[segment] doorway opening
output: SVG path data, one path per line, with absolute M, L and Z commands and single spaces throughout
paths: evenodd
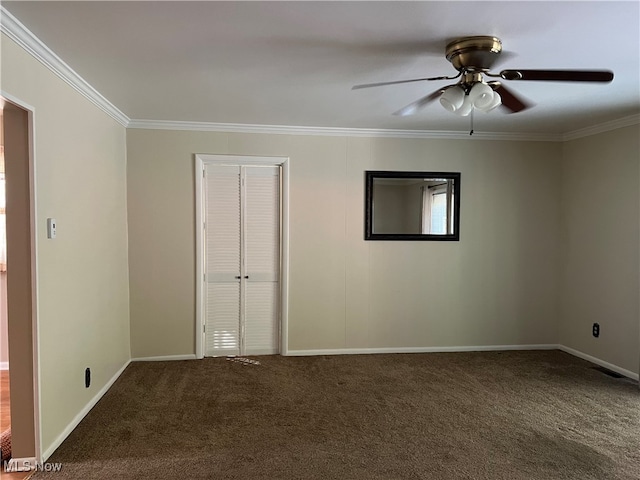
M 23 478 L 36 463 L 41 461 L 39 413 L 39 394 L 37 368 L 36 260 L 33 141 L 33 109 L 3 92 L 0 96 L 0 141 L 0 241 L 0 400 L 2 407 L 0 426 L 2 437 L 2 463 L 3 473 L 13 480 Z

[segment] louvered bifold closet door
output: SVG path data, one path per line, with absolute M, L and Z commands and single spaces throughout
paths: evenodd
M 205 356 L 240 355 L 241 237 L 240 166 L 221 166 L 205 165 L 205 286 Z
M 244 224 L 245 299 L 244 304 L 244 352 L 248 355 L 257 355 L 274 354 L 279 352 L 280 245 L 280 188 L 279 167 L 273 166 L 263 167 L 245 167 Z

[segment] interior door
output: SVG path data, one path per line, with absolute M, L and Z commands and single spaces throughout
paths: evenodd
M 276 166 L 223 166 L 207 164 L 205 168 L 205 331 L 205 356 L 274 354 L 279 352 L 280 246 L 280 168 Z

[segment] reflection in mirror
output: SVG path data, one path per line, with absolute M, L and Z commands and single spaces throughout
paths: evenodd
M 460 174 L 449 172 L 411 172 L 367 171 L 366 176 L 366 199 L 365 240 L 459 240 L 459 214 Z

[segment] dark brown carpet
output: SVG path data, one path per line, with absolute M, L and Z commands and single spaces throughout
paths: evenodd
M 133 363 L 49 460 L 63 463 L 62 473 L 36 473 L 36 480 L 55 479 L 449 479 L 559 479 L 640 479 L 640 392 L 636 381 L 612 378 L 592 368 L 591 364 L 559 351 L 417 354 L 305 357 L 261 357 L 259 367 L 216 359 L 196 361 Z

